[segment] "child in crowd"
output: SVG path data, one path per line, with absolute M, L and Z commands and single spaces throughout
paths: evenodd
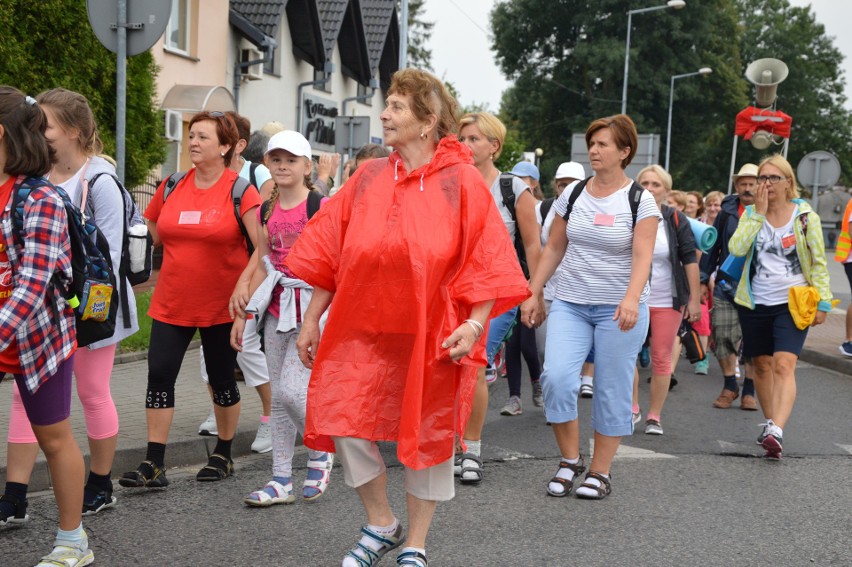
M 253 275 L 251 289 L 254 294 L 246 310 L 259 317 L 257 326 L 262 332 L 272 389 L 272 435 L 273 479 L 263 487 L 244 498 L 247 505 L 258 507 L 295 502 L 291 477 L 296 434 L 304 430 L 308 383 L 311 371 L 300 362 L 296 348 L 303 312 L 310 302 L 311 287 L 297 278 L 283 265 L 289 251 L 324 198 L 309 187 L 312 165 L 310 144 L 302 135 L 293 131 L 282 131 L 270 138 L 264 160 L 275 183 L 271 197 L 260 209 L 261 232 L 258 239 L 258 252 L 264 260 Z M 308 501 L 318 499 L 328 487 L 334 454 L 309 450 L 308 471 L 303 487 L 303 498 Z M 236 350 L 241 351 L 245 319 L 237 316 L 232 330 L 231 343 Z

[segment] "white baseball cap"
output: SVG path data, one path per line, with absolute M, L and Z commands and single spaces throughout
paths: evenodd
M 555 179 L 573 178 L 571 179 L 581 180 L 586 178 L 585 170 L 582 164 L 572 161 L 560 164 L 554 176 Z
M 311 160 L 312 154 L 311 146 L 306 138 L 296 131 L 288 130 L 284 130 L 273 135 L 269 140 L 265 154 L 267 154 L 275 150 L 284 150 L 294 155 L 305 157 Z

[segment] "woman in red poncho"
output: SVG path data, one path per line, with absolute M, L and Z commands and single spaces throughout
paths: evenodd
M 305 444 L 312 449 L 338 452 L 347 484 L 357 489 L 368 516 L 359 541 L 344 559 L 343 566 L 370 566 L 404 541 L 403 530 L 387 503 L 385 467 L 375 441 L 397 441 L 397 456 L 405 468 L 409 529 L 406 546 L 397 558 L 400 565 L 426 566 L 425 541 L 437 502 L 454 497 L 453 469 L 454 439 L 467 422 L 477 367 L 485 365 L 483 332 L 488 320 L 523 301 L 530 294 L 510 241 L 487 187 L 471 162 L 470 151 L 454 138 L 456 104 L 438 78 L 421 71 L 406 68 L 395 74 L 381 118 L 386 144 L 396 149 L 390 157 L 364 163 L 339 193 L 316 214 L 290 252 L 286 263 L 295 274 L 315 288 L 297 344 L 302 361 L 313 369 L 308 393 Z M 320 342 L 319 317 L 330 304 L 328 319 Z

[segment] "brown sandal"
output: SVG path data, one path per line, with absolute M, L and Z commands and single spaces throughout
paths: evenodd
M 600 474 L 590 470 L 586 475 L 586 480 L 582 483 L 581 487 L 595 491 L 595 495 L 588 495 L 577 492 L 577 497 L 583 499 L 601 500 L 607 496 L 612 492 L 610 479 Z M 599 487 L 588 482 L 590 478 L 597 479 L 600 483 Z
M 229 477 L 233 472 L 233 461 L 224 457 L 222 454 L 214 453 L 209 456 L 207 465 L 200 469 L 196 476 L 196 481 L 209 482 L 223 480 Z
M 571 464 L 561 460 L 559 464 L 559 469 L 567 468 L 575 474 L 570 481 L 557 475 L 554 476 L 549 482 L 557 483 L 563 486 L 563 490 L 560 492 L 552 491 L 548 483 L 547 490 L 547 494 L 556 497 L 562 497 L 567 496 L 572 492 L 574 480 L 586 470 L 584 460 L 581 454 L 577 464 Z

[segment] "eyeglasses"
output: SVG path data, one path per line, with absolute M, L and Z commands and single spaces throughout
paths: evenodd
M 221 118 L 225 116 L 225 113 L 220 111 L 214 111 L 209 113 L 209 116 L 215 118 Z
M 758 185 L 767 182 L 772 185 L 774 185 L 787 178 L 775 175 L 765 176 L 767 175 L 757 176 Z

